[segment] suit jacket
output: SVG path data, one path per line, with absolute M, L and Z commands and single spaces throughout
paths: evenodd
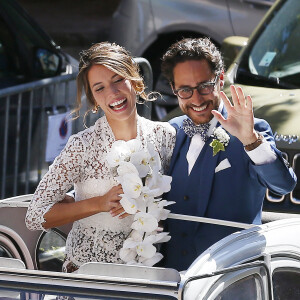
M 294 189 L 296 182 L 296 176 L 275 145 L 274 139 L 269 124 L 261 119 L 255 119 L 255 129 L 260 132 L 271 145 L 276 154 L 277 158 L 274 162 L 262 165 L 255 165 L 245 151 L 241 142 L 235 137 L 229 134 L 230 138 L 228 146 L 214 156 L 212 149 L 209 145 L 213 139 L 210 137 L 200 153 L 190 174 L 188 176 L 186 154 L 191 140 L 184 132 L 181 127 L 183 120 L 188 116 L 182 116 L 173 119 L 169 122 L 177 129 L 177 138 L 170 165 L 169 174 L 173 177 L 171 190 L 166 196 L 167 200 L 177 202 L 170 207 L 171 212 L 246 223 L 260 224 L 263 200 L 267 188 L 278 194 L 285 194 Z M 174 268 L 178 270 L 186 270 L 198 256 L 210 246 L 222 238 L 238 230 L 239 229 L 225 226 L 168 219 L 166 223 L 166 230 L 170 232 L 171 240 L 162 246 L 162 252 L 164 256 L 163 266 Z M 226 158 L 231 166 L 215 173 L 217 166 Z M 223 109 L 222 113 L 226 118 L 227 112 Z

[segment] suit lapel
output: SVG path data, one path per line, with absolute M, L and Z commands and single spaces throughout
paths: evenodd
M 215 169 L 220 161 L 220 157 L 221 151 L 214 156 L 213 155 L 213 149 L 209 144 L 212 142 L 213 138 L 209 137 L 202 150 L 195 164 L 195 174 L 192 178 L 197 179 L 199 184 L 199 177 L 201 184 L 198 202 L 198 210 L 197 212 L 199 216 L 205 216 L 206 211 L 209 204 L 209 200 L 211 199 L 211 194 L 213 186 L 215 173 Z M 224 105 L 221 114 L 227 119 L 227 112 Z M 220 125 L 219 121 L 216 126 L 217 127 L 221 126 Z M 196 166 L 199 165 L 199 168 Z
M 204 216 L 206 211 L 207 206 L 209 202 L 210 197 L 213 185 L 215 173 L 215 169 L 219 160 L 220 152 L 213 156 L 212 146 L 211 148 L 209 145 L 212 141 L 212 138 L 210 137 L 204 146 L 196 162 L 195 166 L 195 175 L 191 174 L 194 180 L 197 180 L 199 186 L 199 177 L 200 179 L 200 184 L 201 184 L 198 202 L 198 210 L 197 212 L 199 216 Z M 199 164 L 199 169 L 198 167 Z
M 209 146 L 213 139 L 212 137 L 209 137 L 196 161 L 191 173 L 189 177 L 189 184 L 191 184 L 191 187 L 197 187 L 197 190 L 199 190 L 199 179 L 200 177 L 201 184 L 199 196 L 198 203 L 197 215 L 204 216 L 208 205 L 213 185 L 215 173 L 215 169 L 219 161 L 220 152 L 213 156 L 213 152 L 212 147 Z M 172 174 L 174 166 L 176 162 L 181 149 L 183 144 L 188 137 L 180 127 L 177 132 L 176 141 L 171 160 L 168 174 Z M 227 119 L 227 112 L 224 105 L 221 114 Z M 216 126 L 216 127 L 220 126 L 219 121 Z
M 183 144 L 186 140 L 188 138 L 184 131 L 183 130 L 179 128 L 177 133 L 175 146 L 173 152 L 171 159 L 170 165 L 168 173 L 169 175 L 172 174 L 174 166 L 174 165 L 176 162 L 181 149 Z

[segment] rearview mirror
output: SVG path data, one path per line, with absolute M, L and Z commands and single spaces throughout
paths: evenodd
M 55 75 L 58 73 L 60 65 L 60 58 L 57 54 L 46 49 L 38 48 L 36 51 L 36 56 L 35 54 L 36 60 L 36 71 L 41 75 L 44 77 L 50 77 Z
M 243 47 L 247 45 L 248 41 L 248 38 L 240 36 L 231 36 L 224 39 L 220 49 L 224 60 L 224 64 L 226 69 L 230 68 L 229 67 L 234 61 L 236 57 Z

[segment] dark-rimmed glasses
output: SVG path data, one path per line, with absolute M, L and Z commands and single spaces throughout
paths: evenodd
M 200 95 L 207 95 L 212 93 L 213 92 L 218 79 L 218 74 L 213 81 L 202 83 L 194 87 L 189 87 L 189 86 L 177 89 L 178 90 L 173 89 L 174 94 L 178 96 L 180 98 L 185 100 L 190 98 L 193 96 L 194 90 L 197 90 Z

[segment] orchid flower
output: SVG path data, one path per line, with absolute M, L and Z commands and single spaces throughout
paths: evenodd
M 136 168 L 132 163 L 124 161 L 121 161 L 118 168 L 117 167 L 117 172 L 119 176 L 124 176 L 126 174 L 130 173 L 134 173 L 138 175 L 139 174 L 137 169 Z
M 135 214 L 137 211 L 137 205 L 136 200 L 128 197 L 124 194 L 121 194 L 122 198 L 120 201 L 120 203 L 124 209 L 126 213 L 131 214 Z
M 119 140 L 115 142 L 114 142 L 112 146 L 111 151 L 108 153 L 106 158 L 108 163 L 110 167 L 114 167 L 118 166 L 121 162 L 127 159 L 130 153 L 130 148 L 127 146 L 125 141 Z
M 147 148 L 151 157 L 150 158 L 149 163 L 151 168 L 153 172 L 159 172 L 161 168 L 161 160 L 159 154 L 156 150 L 153 144 L 149 143 L 147 146 Z
M 142 191 L 140 197 L 142 197 L 143 200 L 146 204 L 151 203 L 156 200 L 155 199 L 154 197 L 158 194 L 158 190 L 152 190 L 148 188 L 150 187 L 144 186 L 142 189 Z
M 151 258 L 155 255 L 156 251 L 156 248 L 150 243 L 146 243 L 148 242 L 142 241 L 136 248 L 137 254 L 142 257 L 150 259 Z
M 146 236 L 144 240 L 146 241 L 144 242 L 153 243 L 151 244 L 166 242 L 170 240 L 172 238 L 170 237 L 168 232 L 163 232 L 156 234 L 158 233 L 154 232 Z
M 153 202 L 148 205 L 148 212 L 154 216 L 158 221 L 167 219 L 168 215 L 171 212 L 163 207 L 166 206 L 176 203 L 174 201 L 170 201 L 162 200 L 160 201 Z
M 130 158 L 130 162 L 136 167 L 139 173 L 139 176 L 142 178 L 146 177 L 150 170 L 150 167 L 149 162 L 151 157 L 149 153 L 144 150 L 142 150 L 132 154 Z
M 117 178 L 121 184 L 125 195 L 130 198 L 138 198 L 140 195 L 142 190 L 143 184 L 141 179 L 137 174 L 133 173 L 129 173 L 122 176 L 117 177 Z
M 130 248 L 126 248 L 122 247 L 119 253 L 120 258 L 124 261 L 124 262 L 129 263 L 132 261 L 134 261 L 135 257 L 137 256 L 137 252 L 136 252 L 135 248 L 131 249 Z
M 131 228 L 138 231 L 147 232 L 151 232 L 153 231 L 158 227 L 158 223 L 156 218 L 150 214 L 141 212 L 139 212 L 135 214 L 134 221 L 131 226 Z
M 160 196 L 160 195 L 169 191 L 170 191 L 171 187 L 172 178 L 171 176 L 163 175 L 160 173 L 154 173 L 146 177 L 146 186 L 153 190 L 156 189 L 157 191 L 157 195 L 155 196 Z
M 130 150 L 130 153 L 133 154 L 133 153 L 138 152 L 142 150 L 142 145 L 141 141 L 136 139 L 131 139 L 133 140 L 130 140 L 126 142 L 127 146 Z
M 153 257 L 149 258 L 139 257 L 139 264 L 144 266 L 148 266 L 151 267 L 160 261 L 163 257 L 163 255 L 162 254 L 157 252 Z

